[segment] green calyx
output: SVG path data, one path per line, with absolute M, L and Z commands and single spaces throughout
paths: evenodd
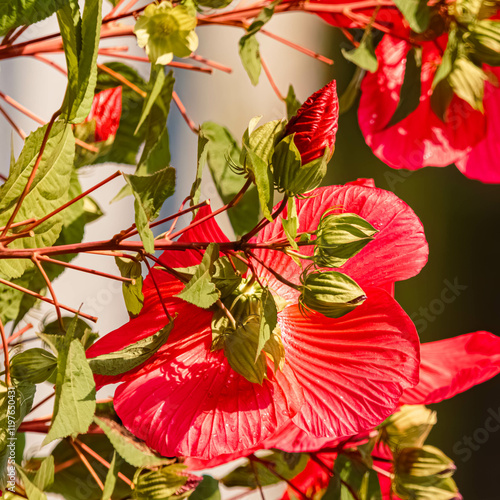
M 272 166 L 274 174 L 274 184 L 276 189 L 289 197 L 296 196 L 300 194 L 306 193 L 319 186 L 326 174 L 328 162 L 331 157 L 332 152 L 326 147 L 323 156 L 304 165 L 302 165 L 301 155 L 294 141 L 295 133 L 284 137 L 276 146 L 272 158 Z
M 347 260 L 355 255 L 365 247 L 369 242 L 373 240 L 377 230 L 365 220 L 356 214 L 349 213 L 333 214 L 326 212 L 322 217 L 316 233 L 316 238 L 314 241 L 314 253 L 312 258 L 315 264 L 319 267 L 341 267 Z
M 466 38 L 467 42 L 471 45 L 473 51 L 473 55 L 481 62 L 494 66 L 500 66 L 500 22 L 493 20 L 483 20 L 474 24 L 471 29 Z
M 274 370 L 281 369 L 284 362 L 284 350 L 281 342 L 280 331 L 277 321 L 277 308 L 274 298 L 269 290 L 262 287 L 250 278 L 242 281 L 241 285 L 222 301 L 224 306 L 215 309 L 212 321 L 212 352 L 224 348 L 224 353 L 232 369 L 243 376 L 252 383 L 262 384 L 267 372 L 267 361 L 266 354 L 274 363 Z
M 198 46 L 198 38 L 194 30 L 197 23 L 195 13 L 185 6 L 181 5 L 172 6 L 171 2 L 165 1 L 157 5 L 152 3 L 144 10 L 144 14 L 137 20 L 134 30 L 139 47 L 145 48 L 151 63 L 165 65 L 170 63 L 174 56 L 181 57 L 188 57 Z
M 299 298 L 299 307 L 304 311 L 314 311 L 330 318 L 337 318 L 346 314 L 354 309 L 366 300 L 366 296 L 363 291 L 356 282 L 346 275 L 335 271 L 327 271 L 325 272 L 315 271 L 308 273 L 306 269 L 301 278 L 302 285 L 300 288 L 301 294 Z

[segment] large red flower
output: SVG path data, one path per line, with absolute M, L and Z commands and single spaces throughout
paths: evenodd
M 297 303 L 297 292 L 278 281 L 266 268 L 254 263 L 261 280 L 289 303 L 278 315 L 286 358 L 283 370 L 274 374 L 271 366 L 262 385 L 251 383 L 231 369 L 222 351 L 210 352 L 212 311 L 200 309 L 175 297 L 184 288 L 181 283 L 158 270 L 153 271 L 165 304 L 171 314 L 178 313 L 168 343 L 143 365 L 119 377 L 98 377 L 98 385 L 122 381 L 115 394 L 115 408 L 125 426 L 165 456 L 182 455 L 208 459 L 221 455 L 251 449 L 291 422 L 312 435 L 330 438 L 356 434 L 377 424 L 394 411 L 404 390 L 418 382 L 419 346 L 414 325 L 387 291 L 395 281 L 409 278 L 419 272 L 427 258 L 427 246 L 420 221 L 408 206 L 391 193 L 379 189 L 355 185 L 318 188 L 306 199 L 297 202 L 300 231 L 315 230 L 322 213 L 335 206 L 363 217 L 379 231 L 374 240 L 340 269 L 360 283 L 368 299 L 354 311 L 339 319 L 331 319 L 318 314 L 301 316 Z M 155 333 L 168 322 L 150 277 L 144 283 L 145 304 L 140 316 L 101 339 L 87 351 L 89 357 L 117 350 Z M 280 252 L 262 249 L 255 251 L 260 259 L 291 281 L 298 283 L 299 268 L 292 259 Z M 210 219 L 183 234 L 183 241 L 227 241 L 214 220 Z M 170 266 L 184 267 L 198 263 L 201 255 L 194 251 L 166 251 L 161 258 Z M 256 243 L 284 237 L 279 218 L 257 235 Z M 210 212 L 207 208 L 199 211 L 198 218 Z
M 500 146 L 496 138 L 500 124 L 500 90 L 488 81 L 485 85 L 484 114 L 475 110 L 466 102 L 455 95 L 447 111 L 444 123 L 431 108 L 431 85 L 445 49 L 448 36 L 444 35 L 435 40 L 421 43 L 422 50 L 421 94 L 419 106 L 405 118 L 396 124 L 388 126 L 400 100 L 405 75 L 406 57 L 412 46 L 409 41 L 386 34 L 377 47 L 376 53 L 379 64 L 377 72 L 366 74 L 361 85 L 362 93 L 358 113 L 359 123 L 366 141 L 376 156 L 393 168 L 415 170 L 425 166 L 441 167 L 456 163 L 460 170 L 468 177 L 491 183 L 500 182 L 500 172 L 496 160 L 500 152 Z M 498 77 L 500 73 L 499 68 L 489 68 Z

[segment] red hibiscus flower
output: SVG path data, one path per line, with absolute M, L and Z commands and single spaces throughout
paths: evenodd
M 158 270 L 153 270 L 165 305 L 171 315 L 177 314 L 168 342 L 143 365 L 119 377 L 98 377 L 98 384 L 122 382 L 115 392 L 115 409 L 126 427 L 165 456 L 182 455 L 207 459 L 252 448 L 291 422 L 312 435 L 330 438 L 356 434 L 377 424 L 394 411 L 404 389 L 414 386 L 418 378 L 418 339 L 413 323 L 386 290 L 396 281 L 406 279 L 419 272 L 427 258 L 427 246 L 420 221 L 408 206 L 391 193 L 378 189 L 355 185 L 316 189 L 310 198 L 296 202 L 301 231 L 313 230 L 317 227 L 322 213 L 334 206 L 342 206 L 345 211 L 358 214 L 378 229 L 375 239 L 339 270 L 356 280 L 367 296 L 366 301 L 344 317 L 333 319 L 314 313 L 303 317 L 298 308 L 298 292 L 281 283 L 264 267 L 254 261 L 256 273 L 273 292 L 286 300 L 288 305 L 277 315 L 286 357 L 283 369 L 275 372 L 269 367 L 262 385 L 251 383 L 232 369 L 222 351 L 210 352 L 212 311 L 200 309 L 175 297 L 185 285 Z M 144 283 L 145 305 L 139 316 L 101 339 L 87 351 L 89 357 L 115 351 L 157 332 L 168 322 L 150 276 Z M 300 269 L 291 258 L 276 250 L 254 250 L 257 257 L 291 282 L 299 283 Z M 212 218 L 182 234 L 182 241 L 228 241 Z M 161 258 L 170 266 L 183 267 L 199 263 L 201 258 L 197 252 L 166 251 Z M 284 237 L 279 218 L 257 235 L 256 243 Z M 207 215 L 209 208 L 199 211 L 198 218 Z
M 473 109 L 470 105 L 455 94 L 447 110 L 444 123 L 431 108 L 432 83 L 437 70 L 442 62 L 442 56 L 449 36 L 444 35 L 435 40 L 420 43 L 422 50 L 421 95 L 417 108 L 401 121 L 389 126 L 390 121 L 399 103 L 405 75 L 406 58 L 413 45 L 409 41 L 386 34 L 375 50 L 379 64 L 376 72 L 366 74 L 361 85 L 361 98 L 358 113 L 359 123 L 367 144 L 371 147 L 375 155 L 391 167 L 415 170 L 425 166 L 446 166 L 453 163 L 468 177 L 491 183 L 500 183 L 500 170 L 497 165 L 496 159 L 500 153 L 500 147 L 496 137 L 500 121 L 500 90 L 488 80 L 485 84 L 484 99 L 484 114 Z M 484 67 L 499 78 L 500 72 L 498 68 Z
M 405 390 L 399 403 L 418 405 L 436 403 L 452 397 L 492 378 L 500 372 L 500 338 L 487 332 L 476 332 L 449 339 L 423 344 L 421 348 L 420 382 L 416 387 Z M 283 449 L 285 451 L 301 451 L 318 452 L 319 461 L 327 464 L 330 470 L 310 459 L 304 471 L 293 479 L 293 485 L 312 498 L 312 494 L 326 489 L 331 476 L 332 465 L 336 455 L 322 450 L 335 447 L 340 441 L 317 440 L 299 429 L 289 429 L 288 432 L 281 432 L 267 441 L 266 447 Z M 392 459 L 392 452 L 385 445 L 378 445 L 374 452 L 377 468 L 392 472 L 392 464 L 386 461 Z M 392 491 L 391 481 L 385 474 L 379 474 L 383 500 L 400 500 Z M 293 490 L 289 488 L 281 500 L 294 499 Z
M 96 124 L 95 133 L 95 142 L 100 142 L 105 141 L 110 137 L 115 136 L 119 126 L 122 108 L 122 86 L 107 89 L 100 92 L 95 95 L 92 104 L 91 110 L 85 122 L 95 120 Z

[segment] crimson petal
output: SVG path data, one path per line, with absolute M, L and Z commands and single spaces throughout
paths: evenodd
M 449 398 L 487 380 L 500 373 L 500 338 L 488 332 L 476 332 L 444 340 L 422 344 L 421 353 L 420 381 L 417 386 L 404 392 L 400 404 L 427 404 L 436 403 Z
M 92 104 L 90 113 L 85 121 L 96 120 L 95 137 L 96 142 L 106 141 L 110 137 L 115 136 L 118 129 L 121 116 L 122 106 L 122 86 L 107 89 L 100 92 L 95 95 Z
M 368 298 L 363 304 L 342 318 L 333 319 L 317 314 L 304 317 L 296 306 L 289 306 L 280 313 L 279 320 L 287 359 L 304 391 L 305 403 L 293 422 L 311 435 L 335 438 L 357 434 L 378 424 L 395 410 L 404 389 L 414 386 L 418 381 L 419 349 L 418 335 L 410 319 L 393 298 L 383 291 L 375 288 L 366 290 Z

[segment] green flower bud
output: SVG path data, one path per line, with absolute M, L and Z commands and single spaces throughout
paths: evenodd
M 337 318 L 346 314 L 362 303 L 363 303 L 366 297 L 362 289 L 358 286 L 356 282 L 346 275 L 335 271 L 329 271 L 327 272 L 312 272 L 301 277 L 302 286 L 299 301 L 299 307 L 308 310 L 312 310 L 331 318 Z
M 316 232 L 316 236 L 313 259 L 316 265 L 320 267 L 341 267 L 347 260 L 355 255 L 365 247 L 368 243 L 374 239 L 373 235 L 378 231 L 365 220 L 356 214 L 347 213 L 327 215 L 327 211 L 322 217 L 320 223 Z
M 14 378 L 19 381 L 29 382 L 37 384 L 42 383 L 54 375 L 57 368 L 57 360 L 52 353 L 40 348 L 33 348 L 18 354 L 13 357 L 11 361 L 11 373 Z
M 276 146 L 272 159 L 275 186 L 278 191 L 283 192 L 289 197 L 308 192 L 317 187 L 318 187 L 326 174 L 328 162 L 331 156 L 331 152 L 327 146 L 322 156 L 302 166 L 301 155 L 294 141 L 295 134 L 285 136 Z
M 165 1 L 157 5 L 152 3 L 146 7 L 143 15 L 137 20 L 134 30 L 139 46 L 145 49 L 152 63 L 164 65 L 169 64 L 174 56 L 181 57 L 188 57 L 198 46 L 198 38 L 194 30 L 197 20 L 194 12 L 182 5 L 172 6 L 171 2 Z
M 232 1 L 233 0 L 197 0 L 196 2 L 199 6 L 216 9 L 220 9 L 228 6 Z

